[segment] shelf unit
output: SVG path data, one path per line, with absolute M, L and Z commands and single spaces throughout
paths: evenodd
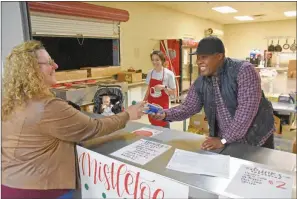
M 287 40 L 294 40 L 295 45 L 297 45 L 296 41 L 296 37 L 292 36 L 269 36 L 264 38 L 266 41 L 267 39 L 267 48 L 270 44 L 271 46 L 271 39 L 272 41 L 276 40 L 278 42 L 280 40 L 286 39 Z M 287 51 L 283 52 L 283 51 L 281 52 L 270 52 L 274 55 L 276 55 L 276 68 L 278 68 L 280 64 L 280 55 L 284 55 L 288 54 L 286 55 L 296 54 L 296 51 Z M 265 67 L 267 67 L 267 60 L 265 57 Z M 291 46 L 293 43 L 288 42 L 289 45 Z M 283 45 L 284 44 L 280 45 L 283 46 Z M 276 44 L 275 42 L 274 45 Z

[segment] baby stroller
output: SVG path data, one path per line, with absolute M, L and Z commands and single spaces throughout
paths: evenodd
M 115 114 L 117 114 L 123 111 L 124 108 L 123 107 L 124 98 L 122 93 L 121 86 L 115 85 L 99 85 L 94 97 L 93 102 L 94 100 L 94 105 L 93 112 L 98 114 L 102 114 L 102 110 L 101 108 L 103 101 L 104 100 L 102 100 L 104 96 L 109 96 L 110 98 L 110 103 L 112 104 L 112 108 L 111 111 Z

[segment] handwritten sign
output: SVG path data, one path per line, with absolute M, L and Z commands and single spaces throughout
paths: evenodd
M 242 165 L 228 186 L 225 191 L 232 194 L 242 197 L 247 198 L 291 198 L 292 193 L 293 177 L 290 175 L 258 167 Z
M 143 128 L 136 130 L 132 132 L 133 134 L 142 136 L 151 137 L 155 136 L 161 133 L 162 133 L 162 131 L 154 129 L 148 128 Z
M 136 163 L 141 165 L 145 165 L 146 164 L 163 153 L 171 148 L 171 146 L 169 145 L 164 144 L 147 140 L 141 139 L 137 141 L 125 147 L 124 147 L 117 151 L 116 151 L 110 155 L 116 157 Z
M 160 199 L 170 198 L 188 199 L 189 187 L 170 179 L 148 171 L 124 163 L 97 153 L 79 146 L 77 146 L 78 161 L 81 181 L 82 198 L 85 199 L 95 198 L 112 199 L 118 198 L 149 199 Z

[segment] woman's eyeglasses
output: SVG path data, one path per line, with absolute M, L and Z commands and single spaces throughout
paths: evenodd
M 54 66 L 55 63 L 53 59 L 49 59 L 49 61 L 47 62 L 38 62 L 38 64 L 45 64 L 49 65 Z

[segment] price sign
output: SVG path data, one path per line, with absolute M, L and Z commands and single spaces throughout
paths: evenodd
M 226 190 L 226 192 L 236 195 L 240 197 L 249 198 L 291 198 L 292 192 L 293 179 L 292 175 L 290 175 L 283 173 L 262 168 L 258 167 L 242 165 L 234 177 L 231 181 Z
M 136 163 L 141 165 L 145 165 L 146 164 L 163 153 L 167 151 L 171 148 L 171 146 L 164 144 L 147 140 L 141 139 L 129 145 L 118 150 L 111 154 L 112 156 L 116 157 Z

